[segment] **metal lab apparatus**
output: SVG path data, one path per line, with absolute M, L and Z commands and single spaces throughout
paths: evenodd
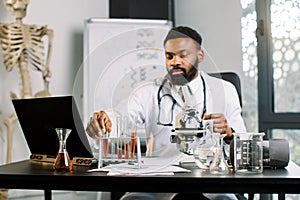
M 204 127 L 203 122 L 198 112 L 194 97 L 191 95 L 189 87 L 185 85 L 181 87 L 182 91 L 185 101 L 185 105 L 181 113 L 178 117 L 179 118 L 176 122 L 176 129 L 172 130 L 175 134 L 170 136 L 171 143 L 177 143 L 177 149 L 181 152 L 185 153 L 189 155 L 193 155 L 193 152 L 196 146 L 196 142 L 197 138 L 201 138 L 204 134 L 206 131 L 206 127 Z
M 181 120 L 180 118 L 180 123 L 179 127 L 172 131 L 176 134 L 170 136 L 171 143 L 177 143 L 177 149 L 181 152 L 185 153 L 189 155 L 193 155 L 193 152 L 195 148 L 195 142 L 197 138 L 201 138 L 204 134 L 206 131 L 206 127 L 203 127 L 202 121 L 198 118 L 196 109 L 192 107 L 188 107 L 184 110 Z

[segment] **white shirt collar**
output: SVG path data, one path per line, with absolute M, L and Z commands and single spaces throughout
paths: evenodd
M 196 78 L 191 81 L 187 84 L 190 89 L 192 93 L 193 96 L 197 91 L 202 90 L 203 90 L 203 85 L 200 75 L 200 73 L 202 72 L 198 71 L 198 74 Z M 183 86 L 177 85 L 172 85 L 176 92 L 180 91 L 178 90 Z

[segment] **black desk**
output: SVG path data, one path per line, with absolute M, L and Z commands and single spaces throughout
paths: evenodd
M 285 194 L 287 193 L 296 194 L 300 193 L 299 187 L 300 183 L 300 167 L 292 162 L 284 169 L 264 169 L 264 173 L 250 176 L 231 174 L 222 176 L 218 175 L 212 175 L 190 165 L 185 167 L 192 169 L 192 173 L 177 173 L 173 176 L 106 176 L 106 173 L 100 172 L 85 172 L 90 168 L 82 167 L 75 167 L 73 173 L 60 173 L 54 172 L 51 164 L 37 164 L 26 160 L 18 162 L 0 166 L 0 188 L 15 189 L 38 189 L 45 190 L 45 199 L 51 199 L 51 190 L 66 190 L 89 191 L 102 191 L 123 192 L 127 191 L 146 192 L 180 192 L 197 193 L 201 192 L 212 193 L 272 193 Z

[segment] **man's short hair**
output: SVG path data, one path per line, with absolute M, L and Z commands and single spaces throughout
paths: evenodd
M 199 46 L 199 48 L 201 47 L 202 43 L 202 38 L 198 32 L 193 29 L 189 27 L 183 26 L 176 26 L 178 27 L 173 27 L 168 33 L 165 39 L 164 40 L 164 45 L 165 45 L 167 41 L 171 39 L 182 38 L 190 38 L 194 40 Z

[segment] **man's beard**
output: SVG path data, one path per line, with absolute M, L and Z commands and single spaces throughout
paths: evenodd
M 189 82 L 194 79 L 197 74 L 198 71 L 196 67 L 198 63 L 197 59 L 196 61 L 188 74 L 187 75 L 186 69 L 180 67 L 176 67 L 172 69 L 169 71 L 168 72 L 171 82 L 175 85 L 184 85 L 188 83 Z M 180 74 L 173 74 L 174 70 L 175 72 L 176 70 L 180 70 L 184 73 Z

